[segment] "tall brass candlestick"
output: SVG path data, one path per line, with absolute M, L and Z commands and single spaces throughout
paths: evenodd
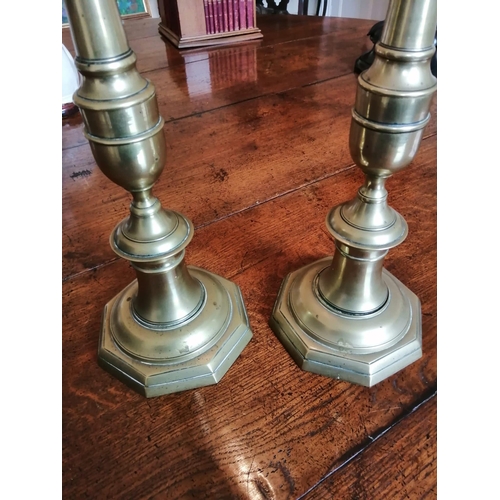
M 376 45 L 374 63 L 359 78 L 350 131 L 350 150 L 352 158 L 365 174 L 366 180 L 353 200 L 332 209 L 326 219 L 327 228 L 335 240 L 336 250 L 333 259 L 325 258 L 289 274 L 283 282 L 270 322 L 272 328 L 296 362 L 305 370 L 371 387 L 421 357 L 421 307 L 418 297 L 382 267 L 387 251 L 402 242 L 407 236 L 407 225 L 403 217 L 387 204 L 386 179 L 409 164 L 418 150 L 424 129 L 430 118 L 429 110 L 437 80 L 431 75 L 430 62 L 435 50 L 434 41 L 436 26 L 436 0 L 391 0 L 380 42 Z
M 115 0 L 66 0 L 69 22 L 77 56 L 75 63 L 84 80 L 73 97 L 83 116 L 86 137 L 89 141 L 96 163 L 108 178 L 131 193 L 130 215 L 116 226 L 110 238 L 111 247 L 118 255 L 131 262 L 138 277 L 105 306 L 97 358 L 101 366 L 147 398 L 207 385 L 218 382 L 237 358 L 252 337 L 244 304 L 237 285 L 205 270 L 184 265 L 184 250 L 193 237 L 193 225 L 185 216 L 171 210 L 164 210 L 152 193 L 153 186 L 163 170 L 166 154 L 163 120 L 159 113 L 154 86 L 139 74 L 135 66 L 136 56 L 129 47 Z

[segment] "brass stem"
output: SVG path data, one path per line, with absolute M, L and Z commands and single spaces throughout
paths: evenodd
M 115 227 L 110 238 L 111 248 L 135 268 L 137 278 L 105 306 L 98 356 L 101 366 L 145 396 L 151 397 L 216 383 L 230 367 L 252 336 L 240 291 L 235 284 L 202 269 L 185 266 L 184 250 L 192 239 L 194 229 L 192 223 L 180 213 L 164 209 L 151 190 L 164 168 L 166 157 L 164 122 L 159 112 L 154 85 L 138 73 L 136 66 L 136 56 L 129 47 L 115 0 L 66 0 L 69 22 L 77 54 L 76 65 L 83 78 L 81 86 L 74 95 L 74 101 L 80 109 L 85 127 L 84 133 L 89 141 L 96 163 L 108 178 L 131 193 L 130 215 Z
M 137 274 L 138 288 L 137 295 L 133 300 L 134 311 L 139 319 L 154 327 L 163 322 L 162 328 L 175 325 L 187 320 L 197 312 L 201 305 L 205 294 L 199 282 L 190 275 L 184 260 L 184 251 L 180 254 L 164 260 L 163 262 L 150 264 L 146 263 L 133 264 Z
M 370 251 L 351 248 L 346 245 L 337 243 L 331 266 L 320 273 L 318 284 L 320 293 L 324 300 L 333 307 L 349 314 L 369 314 L 377 310 L 384 305 L 388 297 L 388 289 L 382 277 L 383 264 L 387 251 Z
M 89 0 L 81 1 L 67 0 L 66 5 L 73 40 L 77 56 L 82 59 L 95 60 L 113 58 L 127 52 L 129 48 L 119 13 L 112 0 Z

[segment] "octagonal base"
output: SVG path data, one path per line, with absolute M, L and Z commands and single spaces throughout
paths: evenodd
M 149 329 L 137 322 L 130 307 L 124 307 L 123 304 L 130 303 L 137 290 L 137 281 L 132 283 L 105 305 L 98 351 L 98 359 L 99 365 L 133 389 L 148 398 L 205 386 L 217 383 L 235 361 L 252 337 L 248 319 L 239 287 L 232 282 L 200 268 L 188 266 L 192 276 L 202 284 L 206 295 L 203 305 L 197 313 L 187 321 L 174 327 L 155 330 Z M 187 341 L 185 350 L 173 358 L 171 351 L 165 359 L 145 359 L 141 356 L 124 350 L 120 345 L 120 335 L 130 335 L 130 330 L 136 330 L 147 338 L 147 334 L 155 339 L 155 343 L 161 345 L 157 339 L 162 336 L 181 336 L 183 331 L 188 333 L 185 338 L 195 338 L 197 332 L 210 340 L 203 346 L 191 351 Z
M 327 257 L 291 273 L 284 280 L 277 298 L 270 321 L 270 326 L 297 364 L 304 370 L 370 387 L 408 366 L 422 356 L 421 306 L 418 297 L 384 268 L 383 278 L 389 288 L 389 296 L 385 305 L 375 313 L 364 315 L 350 315 L 334 309 L 323 301 L 317 289 L 317 278 L 320 272 L 331 264 L 331 257 Z

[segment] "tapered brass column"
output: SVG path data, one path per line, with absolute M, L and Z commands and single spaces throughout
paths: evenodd
M 115 0 L 66 0 L 69 22 L 77 56 L 76 65 L 83 78 L 81 85 L 73 97 L 83 116 L 86 137 L 89 141 L 96 163 L 108 178 L 131 193 L 130 215 L 116 226 L 110 237 L 111 247 L 118 255 L 131 262 L 137 273 L 137 279 L 105 305 L 97 358 L 101 366 L 145 396 L 151 397 L 217 383 L 236 359 L 252 337 L 246 312 L 239 288 L 233 283 L 205 270 L 187 266 L 184 261 L 184 250 L 193 237 L 193 224 L 180 213 L 163 209 L 158 199 L 153 196 L 152 188 L 164 168 L 166 153 L 163 119 L 159 114 L 154 85 L 139 74 L 135 66 L 136 56 L 129 47 Z
M 351 156 L 367 177 L 353 200 L 332 209 L 326 219 L 326 225 L 335 242 L 335 254 L 293 272 L 284 279 L 269 324 L 297 363 L 305 370 L 371 387 L 421 357 L 421 308 L 419 300 L 409 289 L 383 268 L 383 260 L 388 251 L 402 242 L 407 236 L 407 225 L 403 217 L 387 204 L 386 179 L 409 164 L 418 150 L 424 129 L 430 118 L 429 111 L 437 80 L 431 74 L 430 61 L 434 53 L 434 39 L 436 28 L 436 0 L 391 0 L 380 42 L 376 45 L 374 64 L 359 77 L 349 139 Z

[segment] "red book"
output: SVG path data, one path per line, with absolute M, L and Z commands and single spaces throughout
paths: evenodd
M 228 9 L 228 0 L 222 0 L 223 16 L 224 31 L 229 31 Z
M 224 28 L 226 28 L 226 31 L 233 31 L 233 29 L 229 23 L 229 0 L 222 0 L 222 4 L 224 8 Z
M 213 0 L 208 0 L 209 19 L 210 33 L 212 34 L 216 32 L 215 30 L 214 15 L 214 9 Z
M 222 4 L 222 0 L 216 0 L 217 7 L 217 11 L 218 27 L 219 27 L 218 31 L 219 33 L 224 31 L 223 14 Z
M 228 17 L 228 30 L 232 32 L 233 30 L 234 32 L 233 13 L 233 7 L 232 0 L 225 0 L 226 4 L 227 11 Z
M 247 28 L 246 17 L 246 4 L 245 0 L 239 0 L 239 13 L 240 29 L 245 29 Z
M 220 7 L 219 5 L 220 11 L 220 18 L 219 20 L 220 32 L 224 32 L 225 30 L 224 22 L 223 5 L 224 1 L 222 0 L 220 0 Z
M 208 0 L 204 0 L 204 7 L 205 19 L 206 33 L 210 34 L 211 32 L 209 17 L 209 11 L 208 4 Z
M 239 16 L 239 7 L 238 9 L 239 4 L 239 0 L 230 0 L 232 5 L 233 17 L 233 22 L 234 30 L 238 30 L 240 29 Z
M 220 0 L 213 0 L 214 14 L 214 32 L 216 33 L 220 33 L 220 26 L 219 21 L 220 17 L 219 16 Z
M 254 27 L 254 1 L 256 0 L 246 0 L 247 6 L 247 28 L 251 28 Z

